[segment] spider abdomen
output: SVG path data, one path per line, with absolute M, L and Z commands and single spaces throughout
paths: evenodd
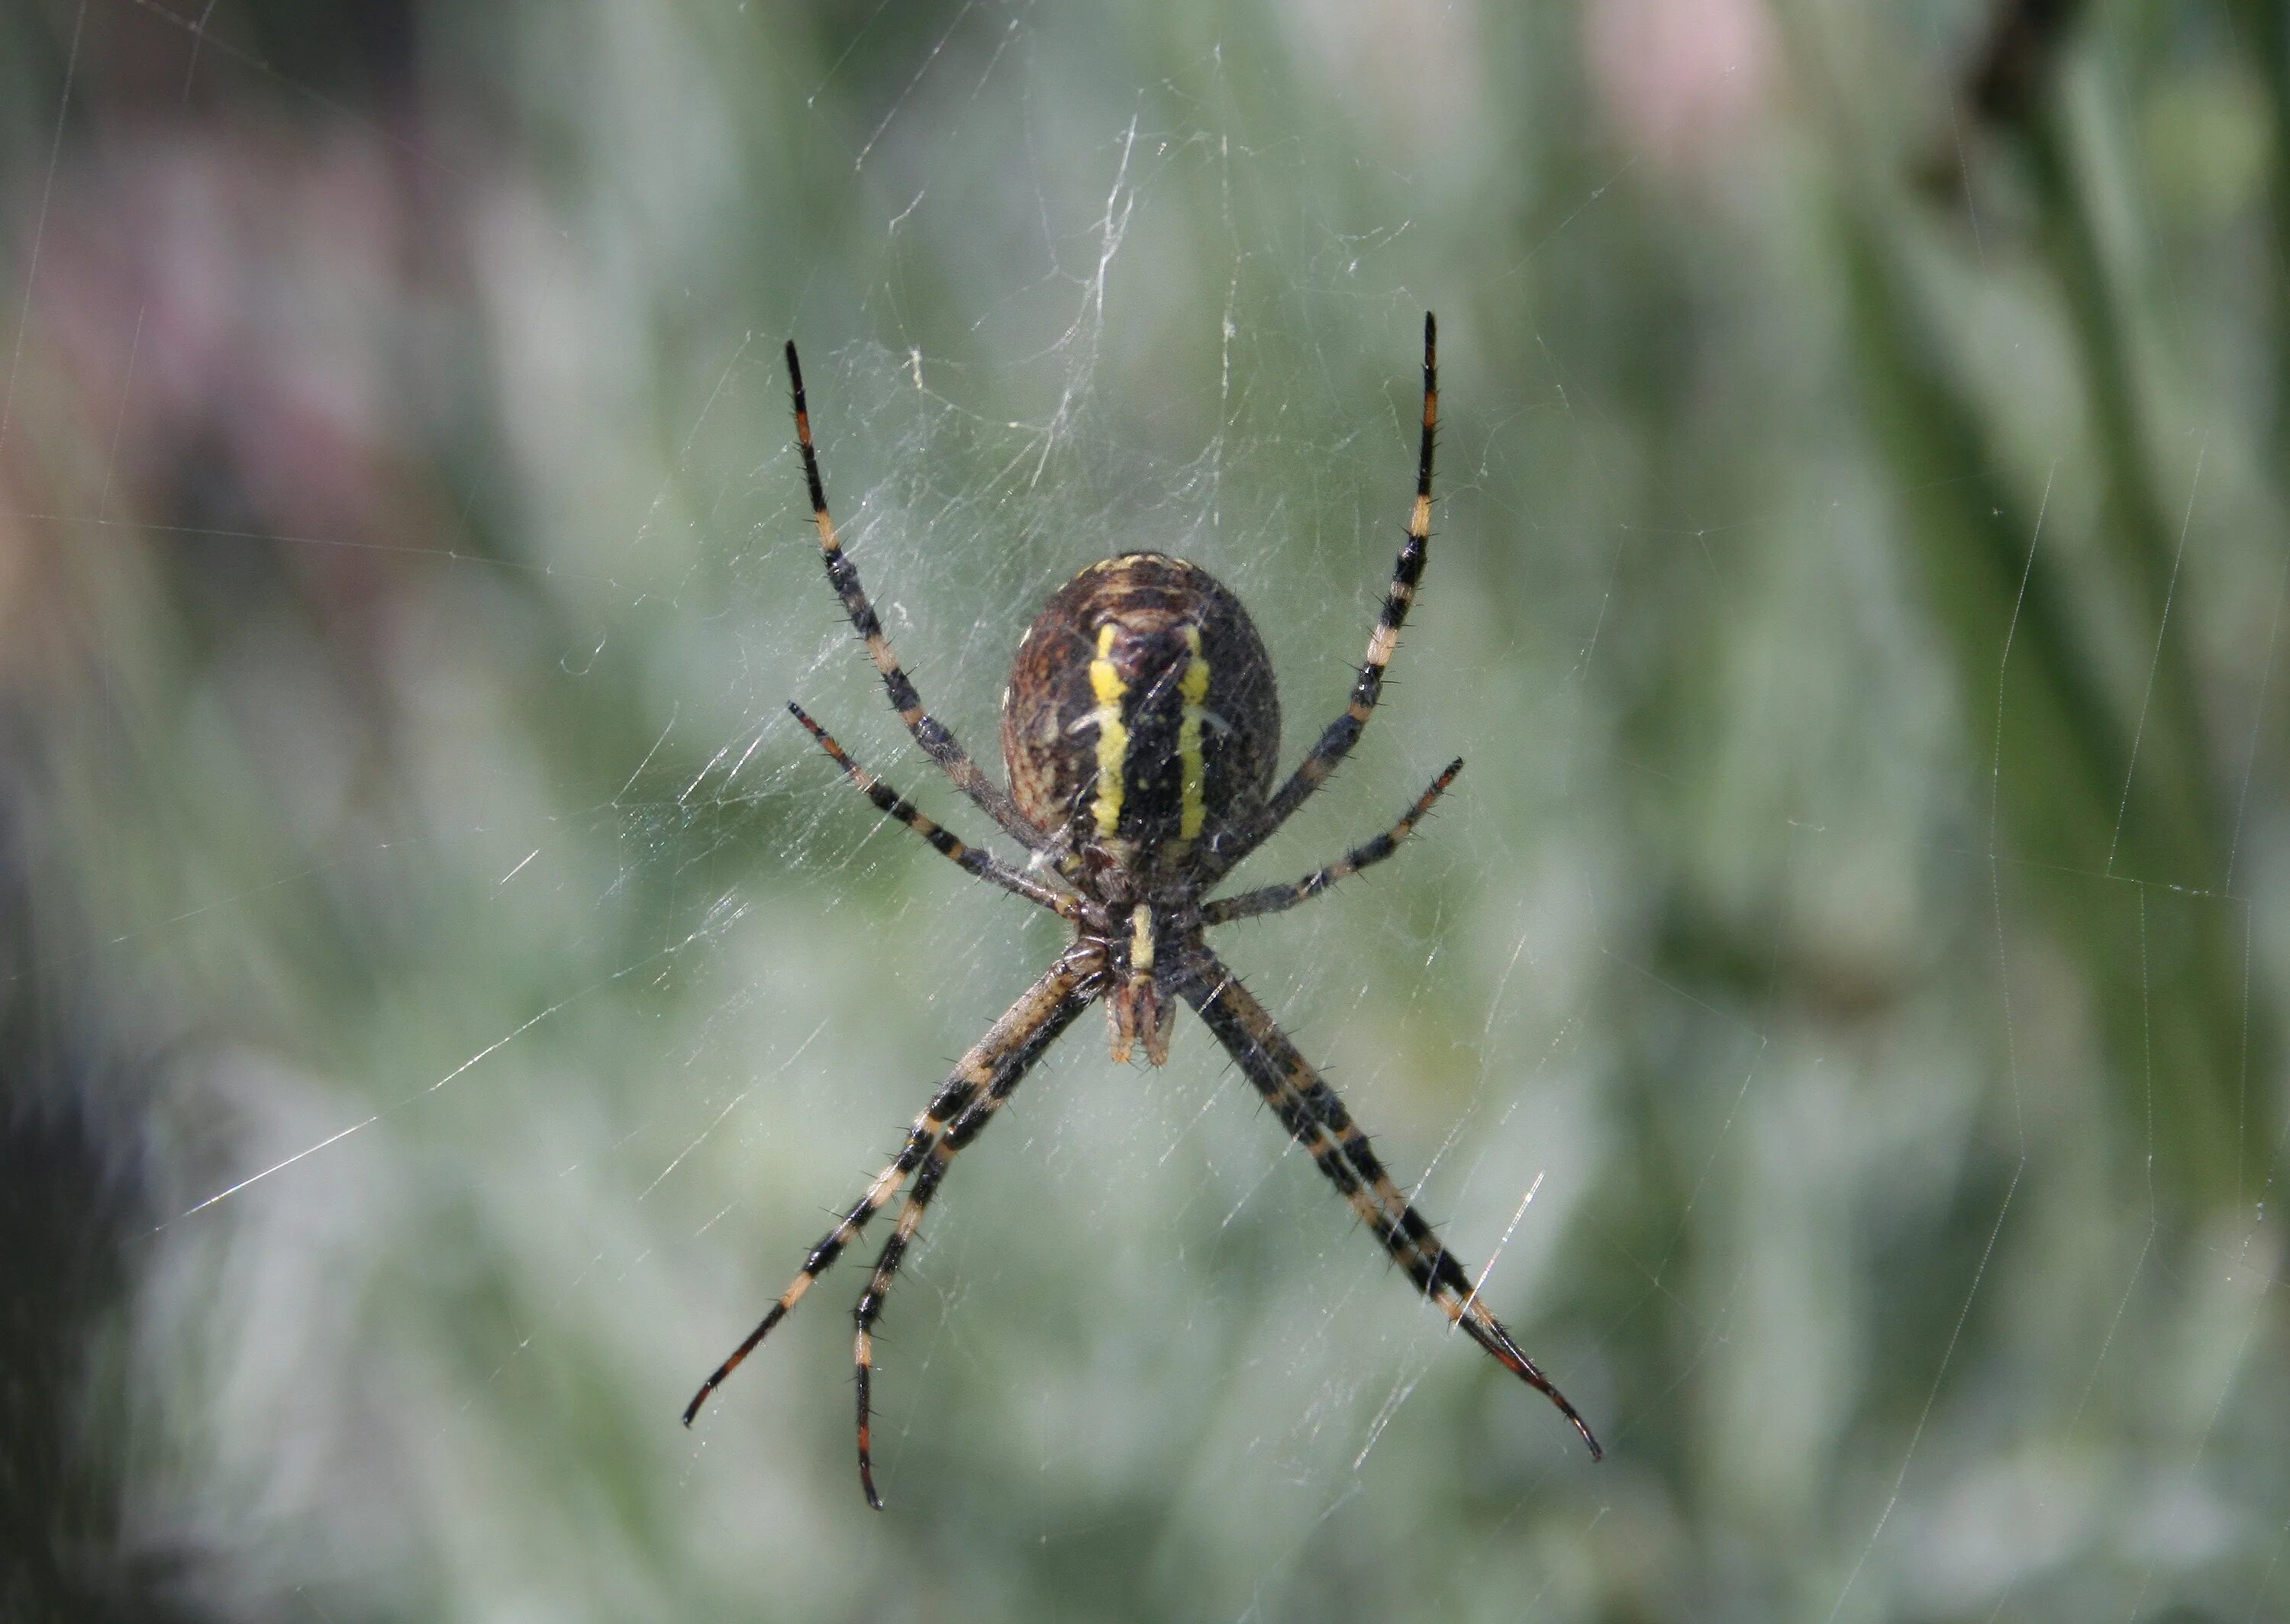
M 1082 572 L 1050 599 L 1021 642 L 1005 694 L 1002 733 L 1012 793 L 1023 814 L 1045 829 L 1066 831 L 1074 849 L 1100 846 L 1126 868 L 1153 869 L 1253 817 L 1269 789 L 1278 748 L 1278 702 L 1269 657 L 1248 614 L 1235 596 L 1204 569 L 1165 555 L 1140 552 L 1106 560 Z

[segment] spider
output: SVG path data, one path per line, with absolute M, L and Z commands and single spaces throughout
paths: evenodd
M 1588 1423 L 1479 1302 L 1476 1286 L 1394 1182 L 1337 1094 L 1204 941 L 1205 928 L 1290 908 L 1394 852 L 1458 776 L 1462 761 L 1451 762 L 1392 828 L 1300 879 L 1207 900 L 1206 894 L 1301 806 L 1353 748 L 1372 715 L 1428 556 L 1437 410 L 1436 323 L 1427 313 L 1423 336 L 1423 405 L 1416 494 L 1396 568 L 1347 707 L 1276 791 L 1279 705 L 1268 654 L 1239 600 L 1199 566 L 1160 553 L 1128 553 L 1090 565 L 1052 597 L 1021 639 L 1003 700 L 1001 737 L 1010 789 L 994 785 L 924 704 L 888 641 L 829 517 L 795 344 L 785 348 L 797 440 L 827 574 L 917 745 L 1031 858 L 1023 871 L 941 828 L 856 762 L 797 704 L 789 709 L 860 791 L 969 873 L 1056 914 L 1073 928 L 1067 948 L 957 1063 L 909 1131 L 896 1156 L 809 1253 L 795 1278 L 684 1410 L 685 1424 L 902 1188 L 905 1202 L 854 1310 L 858 1463 L 866 1501 L 879 1510 L 869 1441 L 874 1330 L 897 1270 L 956 1155 L 980 1135 L 1033 1065 L 1094 1000 L 1106 1003 L 1113 1060 L 1125 1064 L 1140 1044 L 1150 1064 L 1165 1061 L 1175 1001 L 1190 1004 L 1286 1129 L 1419 1290 L 1497 1361 L 1552 1402 L 1598 1460 L 1603 1452 Z

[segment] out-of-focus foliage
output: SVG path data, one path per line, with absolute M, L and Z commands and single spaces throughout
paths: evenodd
M 821 6 L 28 0 L 0 33 L 0 1211 L 7 1213 L 0 1605 L 11 1618 L 2264 1619 L 2290 1612 L 2290 1361 L 2274 1183 L 2282 1170 L 2290 549 L 2290 35 L 2260 4 L 1805 5 L 1774 0 Z M 1485 1277 L 1484 1292 L 1611 1444 L 1594 1468 L 1558 1420 L 1419 1305 L 1189 1019 L 1167 1069 L 1117 1072 L 1085 1021 L 957 1168 L 889 1309 L 876 1436 L 889 1512 L 866 1512 L 850 1466 L 846 1262 L 685 1433 L 676 1412 L 1057 937 L 874 816 L 788 721 L 799 696 L 870 765 L 972 837 L 988 833 L 906 744 L 820 576 L 785 412 L 779 340 L 804 343 L 829 487 L 855 556 L 933 706 L 985 756 L 1007 658 L 1035 604 L 1081 564 L 1138 545 L 1197 558 L 1252 605 L 1282 673 L 1291 752 L 1338 707 L 1405 515 L 1422 309 L 1445 333 L 1440 534 L 1386 703 L 1356 759 L 1249 874 L 1298 872 L 1381 827 L 1451 754 L 1471 764 L 1437 820 L 1392 863 L 1226 944 Z

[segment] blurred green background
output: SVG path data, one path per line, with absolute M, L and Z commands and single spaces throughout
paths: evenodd
M 2278 1211 L 2290 943 L 2284 452 L 2290 448 L 2290 24 L 2278 6 L 2221 0 L 1818 5 L 1790 0 L 1044 4 L 13 0 L 0 23 L 0 1615 L 11 1620 L 2271 1620 L 2290 1616 L 2290 1329 Z M 1342 701 L 1406 514 L 1421 311 L 1444 332 L 1439 536 L 1385 705 L 1350 766 L 1246 873 L 1285 878 L 1383 827 L 1452 754 L 1471 765 L 1417 842 L 1304 911 L 1229 930 L 1224 949 L 1344 1092 L 1506 1318 L 1611 1445 L 1594 1467 L 1559 1420 L 1416 1300 L 1188 1015 L 1165 1070 L 1114 1069 L 1087 1019 L 954 1172 L 885 1319 L 876 1434 L 887 1513 L 865 1510 L 851 1462 L 847 1262 L 686 1432 L 677 1412 L 885 1156 L 938 1077 L 1056 950 L 1055 923 L 967 880 L 847 790 L 781 709 L 798 697 L 871 766 L 973 838 L 989 832 L 907 744 L 818 571 L 776 352 L 800 340 L 830 492 L 857 561 L 925 695 L 982 757 L 1018 635 L 1059 581 L 1114 549 L 1180 551 L 1241 593 L 1282 672 L 1291 757 Z

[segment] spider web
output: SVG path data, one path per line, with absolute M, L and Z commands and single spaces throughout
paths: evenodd
M 99 1334 L 88 1438 L 118 1462 L 120 1549 L 190 1606 L 225 1617 L 701 1616 L 2276 1617 L 2290 1591 L 2278 1252 L 2266 1218 L 2280 1155 L 2282 540 L 2250 223 L 2267 163 L 2262 75 L 2193 12 L 2168 48 L 2094 30 L 2060 72 L 2086 244 L 2044 260 L 2045 151 L 1950 108 L 1974 30 L 1938 8 L 1881 39 L 1782 9 L 1615 0 L 1519 21 L 1482 6 L 1407 18 L 1300 1 L 1221 20 L 1139 11 L 1117 35 L 1029 4 L 965 3 L 794 19 L 741 6 L 442 9 L 303 24 L 265 8 L 84 0 L 11 22 L 0 553 L 28 614 L 21 670 L 69 906 L 9 985 L 78 981 L 158 1064 L 117 1106 L 148 1156 L 135 1296 Z M 849 791 L 784 711 L 797 698 L 868 765 L 969 839 L 990 829 L 913 751 L 820 575 L 777 353 L 795 335 L 843 539 L 931 708 L 989 762 L 1007 660 L 1035 607 L 1080 566 L 1129 547 L 1192 557 L 1250 604 L 1280 673 L 1289 761 L 1341 703 L 1406 513 L 1423 309 L 1444 332 L 1437 540 L 1384 703 L 1355 757 L 1242 876 L 1285 879 L 1383 828 L 1453 755 L 1469 767 L 1402 853 L 1301 910 L 1221 932 L 1220 948 L 1337 1086 L 1501 1315 L 1609 1444 L 1605 1464 L 1413 1297 L 1189 1016 L 1165 1069 L 1114 1068 L 1086 1017 L 950 1173 L 884 1322 L 875 1437 L 890 1516 L 870 1518 L 851 1478 L 847 1320 L 871 1246 L 859 1246 L 685 1433 L 674 1414 L 879 1164 L 943 1072 L 1056 951 L 1056 923 L 972 882 Z M 1938 132 L 1961 195 L 1866 203 L 1855 165 Z M 2112 342 L 2153 473 L 2126 490 L 2103 369 Z

